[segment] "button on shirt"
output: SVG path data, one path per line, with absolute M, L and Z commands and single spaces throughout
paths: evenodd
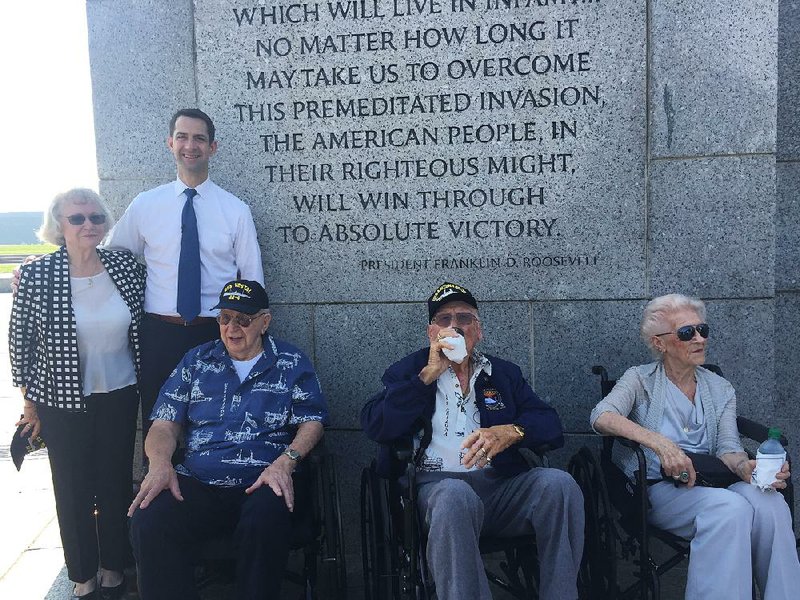
M 432 435 L 430 442 L 419 465 L 420 470 L 429 471 L 464 472 L 468 470 L 461 462 L 465 452 L 461 447 L 465 437 L 480 426 L 480 416 L 475 395 L 475 383 L 480 373 L 485 370 L 491 376 L 491 364 L 487 358 L 476 351 L 472 358 L 473 373 L 470 379 L 469 393 L 465 396 L 453 368 L 449 368 L 441 374 L 437 380 L 436 403 L 431 423 Z
M 176 468 L 179 473 L 194 477 L 207 484 L 225 487 L 250 486 L 264 468 L 276 460 L 288 447 L 295 437 L 298 425 L 310 421 L 328 422 L 327 406 L 312 365 L 306 356 L 296 348 L 266 335 L 261 356 L 242 382 L 222 342 L 218 340 L 200 346 L 188 352 L 162 388 L 150 418 L 181 423 L 184 427 L 187 448 L 184 462 Z
M 107 247 L 126 249 L 138 256 L 143 256 L 147 266 L 147 284 L 145 294 L 145 311 L 165 315 L 177 315 L 177 286 L 181 239 L 181 215 L 186 199 L 184 192 L 189 186 L 178 180 L 138 194 L 109 235 Z M 217 303 L 219 293 L 225 283 L 237 278 L 255 280 L 263 285 L 263 270 L 260 251 L 250 208 L 243 202 L 208 179 L 195 188 L 198 192 L 194 202 L 199 234 L 201 269 L 201 316 L 212 316 L 216 313 L 210 309 Z

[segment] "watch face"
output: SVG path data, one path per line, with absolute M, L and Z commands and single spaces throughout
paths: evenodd
M 285 454 L 291 459 L 295 461 L 298 461 L 301 457 L 300 453 L 297 451 L 293 449 L 288 449 L 283 453 Z

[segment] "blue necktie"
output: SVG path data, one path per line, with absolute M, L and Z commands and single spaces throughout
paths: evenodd
M 187 199 L 182 212 L 182 231 L 180 256 L 178 268 L 178 281 L 177 308 L 178 312 L 185 322 L 190 322 L 196 318 L 200 312 L 201 290 L 200 255 L 197 223 L 193 200 L 197 193 L 196 189 L 188 188 L 184 191 Z

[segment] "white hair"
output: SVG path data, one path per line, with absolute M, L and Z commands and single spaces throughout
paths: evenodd
M 697 313 L 701 320 L 706 320 L 706 307 L 702 300 L 681 294 L 674 293 L 654 298 L 646 305 L 640 326 L 640 334 L 642 339 L 651 351 L 655 353 L 655 347 L 652 339 L 654 335 L 665 332 L 670 327 L 669 318 L 673 314 L 682 310 L 691 310 Z
M 55 196 L 44 214 L 43 224 L 37 232 L 37 236 L 41 241 L 61 246 L 65 244 L 65 240 L 60 221 L 62 207 L 68 200 L 80 205 L 93 203 L 106 218 L 104 226 L 104 235 L 112 228 L 113 220 L 110 211 L 99 195 L 91 189 L 83 188 L 74 188 Z

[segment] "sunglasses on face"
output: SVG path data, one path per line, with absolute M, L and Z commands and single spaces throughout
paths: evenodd
M 233 321 L 241 328 L 248 328 L 261 314 L 252 315 L 221 313 L 216 317 L 217 322 L 222 325 L 225 326 L 229 324 Z
M 673 332 L 667 332 L 659 334 L 656 334 L 656 337 L 667 335 L 674 333 L 680 341 L 687 342 L 693 340 L 696 331 L 702 338 L 707 339 L 710 331 L 709 325 L 705 323 L 701 323 L 696 325 L 687 325 L 679 328 Z
M 68 215 L 66 218 L 71 225 L 78 226 L 83 225 L 87 218 L 87 216 L 82 214 Z M 104 224 L 106 221 L 106 216 L 103 214 L 93 214 L 88 216 L 89 221 L 93 224 L 96 225 Z
M 453 314 L 443 314 L 435 316 L 432 321 L 436 325 L 443 328 L 450 327 L 454 319 L 456 325 L 460 327 L 467 327 L 478 321 L 478 317 L 471 313 L 462 312 Z

